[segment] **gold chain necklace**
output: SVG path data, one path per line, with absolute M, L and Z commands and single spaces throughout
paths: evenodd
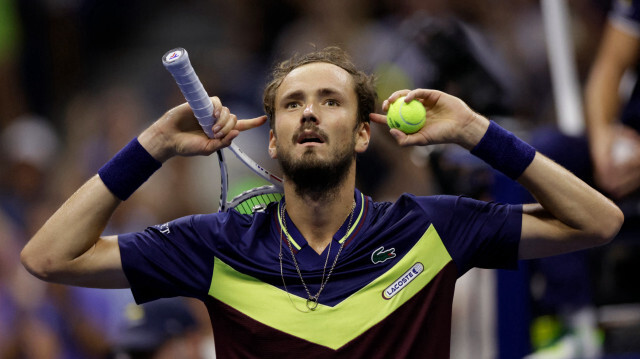
M 298 308 L 293 301 L 287 289 L 283 273 L 283 251 L 282 253 L 283 230 L 289 233 L 286 224 L 285 212 L 286 210 L 286 202 L 282 205 L 280 213 L 281 220 L 280 233 L 280 242 L 279 259 L 281 276 L 284 288 L 293 306 L 299 311 L 303 312 L 314 311 L 318 305 L 318 300 L 320 295 L 328 281 L 336 265 L 339 256 L 344 246 L 346 237 L 348 236 L 350 232 L 356 204 L 354 199 L 352 206 L 349 221 L 344 235 L 341 240 L 341 244 L 328 273 L 326 279 L 325 278 L 326 267 L 328 263 L 331 247 L 333 241 L 332 239 L 327 250 L 327 255 L 323 269 L 323 273 L 321 281 L 321 285 L 318 291 L 315 295 L 312 296 L 305 282 L 293 251 L 292 245 L 289 240 L 286 241 L 290 250 L 291 255 L 299 277 L 308 296 L 306 303 L 308 310 L 305 311 Z

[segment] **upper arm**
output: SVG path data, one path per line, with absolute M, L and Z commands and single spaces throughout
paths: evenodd
M 225 246 L 226 240 L 235 243 L 243 235 L 235 231 L 239 228 L 228 221 L 229 211 L 223 214 L 197 215 L 183 217 L 164 224 L 149 227 L 143 231 L 121 234 L 118 240 L 122 270 L 125 274 L 137 303 L 142 303 L 159 298 L 179 296 L 201 298 L 206 297 L 211 286 L 214 261 L 219 249 Z M 228 238 L 224 233 L 230 233 Z
M 517 254 L 521 224 L 521 206 L 480 201 L 465 197 L 443 196 L 426 197 L 422 203 L 428 217 L 433 224 L 451 257 L 458 267 L 460 276 L 473 267 L 490 268 L 517 268 Z
M 520 259 L 530 259 L 551 256 L 592 247 L 593 243 L 584 233 L 565 224 L 558 219 L 554 217 L 539 204 L 528 204 L 523 206 L 521 235 L 518 255 Z
M 129 284 L 123 270 L 121 262 L 120 251 L 118 244 L 118 236 L 112 236 L 101 237 L 92 247 L 83 254 L 71 262 L 70 267 L 69 280 L 76 282 L 68 284 L 98 288 L 129 288 Z
M 113 213 L 121 201 L 112 194 L 96 174 L 76 191 L 45 223 L 33 236 L 21 251 L 21 262 L 30 273 L 43 280 L 62 284 L 102 288 L 120 288 L 128 286 L 120 261 L 120 254 L 117 237 L 100 237 Z
M 32 252 L 37 249 L 42 255 L 34 256 L 23 250 L 22 260 L 27 270 L 35 276 L 45 281 L 77 286 L 97 288 L 128 288 L 129 284 L 122 269 L 117 236 L 100 237 L 95 243 L 79 256 L 68 261 L 63 262 L 54 260 L 50 249 L 31 247 L 27 249 Z M 25 257 L 31 258 L 27 261 Z

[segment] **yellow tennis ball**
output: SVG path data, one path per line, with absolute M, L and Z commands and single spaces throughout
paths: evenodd
M 417 132 L 422 128 L 426 120 L 426 111 L 422 103 L 417 100 L 413 100 L 408 103 L 404 102 L 405 97 L 401 97 L 390 105 L 387 115 L 387 122 L 389 127 L 398 129 L 405 133 L 410 134 Z

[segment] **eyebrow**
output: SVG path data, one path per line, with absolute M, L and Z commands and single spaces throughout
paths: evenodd
M 342 97 L 342 94 L 338 90 L 331 88 L 320 88 L 315 93 L 321 97 L 332 96 L 338 96 Z M 297 90 L 286 94 L 281 98 L 281 101 L 292 100 L 299 100 L 304 98 L 304 92 L 301 90 Z
M 321 96 L 327 96 L 334 95 L 341 96 L 341 93 L 338 91 L 334 89 L 330 88 L 323 88 L 317 91 L 317 93 Z

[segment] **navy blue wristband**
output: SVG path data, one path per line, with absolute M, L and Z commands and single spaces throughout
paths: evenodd
M 137 138 L 135 138 L 118 152 L 115 156 L 99 169 L 98 174 L 106 186 L 115 196 L 124 201 L 134 192 L 156 171 L 163 165 L 153 157 L 140 145 Z
M 514 180 L 516 180 L 532 162 L 535 156 L 536 150 L 531 146 L 517 137 L 512 133 L 504 129 L 491 120 L 489 127 L 481 140 L 471 151 L 472 154 L 483 160 L 497 170 Z

